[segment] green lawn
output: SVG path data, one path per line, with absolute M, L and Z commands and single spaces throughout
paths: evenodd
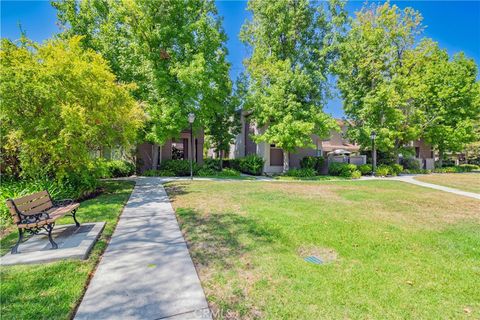
M 338 176 L 322 175 L 311 177 L 296 177 L 281 175 L 277 175 L 279 176 L 274 176 L 274 179 L 278 180 L 293 181 L 299 180 L 304 181 L 333 181 L 350 180 L 350 178 L 342 177 Z
M 420 176 L 416 176 L 415 179 L 421 181 L 458 189 L 471 192 L 480 193 L 480 173 L 475 172 L 471 173 L 466 173 L 438 174 L 424 175 Z
M 102 182 L 101 187 L 105 188 L 105 192 L 95 198 L 82 202 L 77 214 L 80 223 L 85 222 L 106 221 L 107 223 L 101 236 L 92 251 L 88 260 L 82 261 L 65 261 L 40 265 L 33 265 L 2 267 L 0 273 L 1 278 L 0 319 L 69 319 L 82 296 L 89 278 L 93 271 L 112 234 L 120 214 L 134 186 L 134 182 Z M 16 231 L 1 240 L 2 255 L 15 243 L 17 236 Z M 60 224 L 68 224 L 72 223 L 71 217 L 66 217 L 56 223 Z
M 480 201 L 394 181 L 276 182 L 272 183 L 177 181 L 168 184 L 167 189 L 179 219 L 212 310 L 219 318 L 240 319 L 421 319 L 480 318 Z M 302 257 L 316 255 L 337 260 L 324 265 L 316 265 L 305 262 Z

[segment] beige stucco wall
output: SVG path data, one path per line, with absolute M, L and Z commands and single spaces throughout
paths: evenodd
M 309 156 L 316 156 L 316 150 L 312 148 L 298 148 L 296 152 L 290 154 L 290 167 L 293 168 L 300 168 L 300 162 L 304 157 Z
M 360 165 L 366 164 L 366 155 L 361 155 L 357 156 L 351 156 L 349 157 L 349 161 L 351 164 Z

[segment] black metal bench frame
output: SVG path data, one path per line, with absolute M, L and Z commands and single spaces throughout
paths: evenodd
M 65 216 L 71 216 L 75 223 L 76 227 L 81 227 L 76 217 L 76 213 L 78 206 L 70 211 L 61 212 L 52 217 L 49 215 L 53 212 L 48 213 L 53 209 L 60 209 L 75 203 L 73 199 L 65 199 L 56 201 L 51 198 L 50 194 L 46 191 L 52 206 L 44 210 L 31 214 L 26 214 L 17 208 L 16 199 L 7 199 L 7 204 L 13 216 L 12 208 L 13 209 L 18 219 L 14 219 L 18 227 L 18 232 L 19 234 L 17 242 L 11 250 L 12 255 L 18 253 L 18 248 L 24 237 L 25 233 L 29 233 L 31 235 L 36 235 L 43 230 L 47 232 L 49 241 L 53 249 L 57 249 L 59 247 L 52 237 L 52 232 L 55 225 L 55 220 Z M 33 224 L 33 226 L 27 226 Z

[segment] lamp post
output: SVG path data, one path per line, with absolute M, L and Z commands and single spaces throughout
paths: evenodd
M 193 179 L 193 159 L 194 153 L 193 155 L 194 150 L 193 143 L 193 123 L 195 120 L 195 114 L 191 112 L 191 113 L 188 114 L 188 121 L 190 125 L 190 168 L 190 177 L 192 181 Z
M 376 175 L 375 174 L 376 164 L 376 151 L 375 146 L 376 132 L 374 131 L 372 131 L 370 136 L 372 143 L 372 176 Z

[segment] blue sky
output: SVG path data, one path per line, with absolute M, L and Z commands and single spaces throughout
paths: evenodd
M 480 66 L 480 1 L 390 1 L 402 8 L 409 6 L 421 12 L 424 18 L 423 23 L 426 27 L 425 36 L 432 38 L 436 41 L 451 54 L 461 51 L 465 52 L 467 56 L 473 58 Z M 0 35 L 14 40 L 19 38 L 20 32 L 18 26 L 19 22 L 29 38 L 41 42 L 59 31 L 56 21 L 56 13 L 48 1 L 7 1 L 1 0 L 1 26 Z M 238 39 L 238 35 L 241 25 L 250 16 L 246 9 L 246 1 L 216 1 L 220 16 L 223 16 L 224 28 L 229 38 L 227 45 L 229 50 L 229 60 L 232 65 L 231 75 L 234 79 L 243 69 L 242 62 L 247 53 L 245 46 Z M 341 100 L 335 99 L 329 102 L 326 111 L 337 117 L 342 117 Z M 363 5 L 363 1 L 351 1 L 346 7 L 351 15 Z

